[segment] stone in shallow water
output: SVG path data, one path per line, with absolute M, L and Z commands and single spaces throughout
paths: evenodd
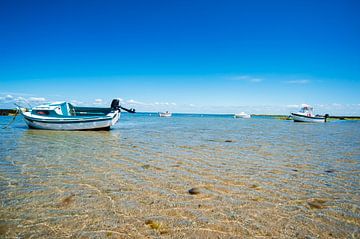
M 189 190 L 188 189 L 189 194 L 193 195 L 200 194 L 200 189 L 198 188 L 193 188 Z
M 314 198 L 316 199 L 312 199 L 308 201 L 307 202 L 307 203 L 310 207 L 312 209 L 322 209 L 326 207 L 325 205 L 322 205 L 327 201 L 323 199 L 318 199 Z
M 153 220 L 149 219 L 150 220 L 146 220 L 145 223 L 145 224 L 150 226 L 150 228 L 155 229 L 159 229 L 161 225 L 159 225 L 161 224 Z
M 315 209 L 321 209 L 324 207 L 320 204 L 315 202 L 308 202 L 308 206 L 309 204 L 310 208 Z
M 9 229 L 7 225 L 0 224 L 0 235 L 4 236 L 8 230 Z
M 141 166 L 143 169 L 149 169 L 151 166 L 149 164 L 146 164 Z
M 61 206 L 65 207 L 70 205 L 74 200 L 73 197 L 76 195 L 72 194 L 71 195 L 65 198 L 61 201 L 60 206 Z
M 336 171 L 332 169 L 328 169 L 330 170 L 325 170 L 326 173 L 334 173 Z
M 255 184 L 254 184 L 250 186 L 250 188 L 258 190 L 259 189 L 261 188 L 257 185 Z

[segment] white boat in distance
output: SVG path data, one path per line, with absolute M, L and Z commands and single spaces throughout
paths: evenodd
M 292 118 L 294 122 L 311 122 L 322 123 L 326 122 L 326 120 L 328 116 L 327 114 L 324 116 L 318 115 L 314 115 L 313 112 L 313 107 L 310 106 L 306 104 L 302 104 L 302 106 L 299 112 L 293 113 L 291 113 Z
M 159 112 L 159 116 L 162 117 L 171 117 L 172 115 L 172 113 L 167 111 L 165 112 Z
M 76 107 L 69 103 L 65 102 L 57 102 L 41 105 L 33 108 L 28 112 L 24 112 L 20 111 L 23 116 L 25 121 L 29 128 L 49 130 L 109 130 L 111 126 L 117 123 L 120 117 L 122 109 L 131 113 L 135 113 L 135 109 L 127 109 L 120 106 L 118 99 L 114 99 L 111 104 L 111 108 L 89 107 Z
M 241 113 L 234 114 L 234 118 L 251 118 L 251 115 L 249 114 L 244 113 L 246 112 L 239 112 Z

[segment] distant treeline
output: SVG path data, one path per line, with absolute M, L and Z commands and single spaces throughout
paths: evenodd
M 360 116 L 329 116 L 329 119 L 333 119 L 346 120 L 360 120 Z
M 0 109 L 0 115 L 2 116 L 6 116 L 11 115 L 16 113 L 16 109 Z
M 18 109 L 0 109 L 0 116 L 9 116 L 9 115 L 11 116 L 16 114 L 17 110 Z M 22 108 L 22 111 L 28 111 L 28 109 Z
M 291 116 L 290 118 L 289 115 L 273 115 L 257 114 L 253 114 L 250 116 L 263 117 L 272 118 L 276 119 L 285 120 L 291 120 Z

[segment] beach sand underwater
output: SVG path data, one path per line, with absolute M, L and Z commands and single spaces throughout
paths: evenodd
M 9 117 L 0 117 L 0 238 L 309 238 L 360 238 L 360 121 L 335 121 L 323 124 L 297 123 L 290 121 L 254 117 L 250 119 L 235 119 L 229 116 L 176 114 L 169 118 L 162 118 L 155 114 L 140 113 L 133 115 L 124 113 L 119 123 L 109 131 L 52 131 L 28 129 L 22 118 L 18 117 L 10 127 L 2 129 L 13 118 Z

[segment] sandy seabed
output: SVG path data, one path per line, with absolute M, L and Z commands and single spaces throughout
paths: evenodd
M 353 142 L 360 142 L 359 125 L 311 125 L 300 126 L 276 120 L 252 120 L 237 126 L 232 119 L 222 127 L 212 128 L 220 119 L 208 119 L 204 125 L 203 119 L 193 119 L 190 123 L 178 122 L 172 123 L 161 121 L 151 124 L 131 125 L 127 128 L 118 128 L 108 132 L 65 132 L 29 130 L 23 128 L 3 130 L 0 166 L 0 238 L 308 238 L 360 238 L 360 202 L 359 175 L 360 146 Z M 312 135 L 301 135 L 305 126 Z M 328 132 L 326 137 L 320 137 L 324 131 Z M 171 133 L 163 134 L 164 129 Z

